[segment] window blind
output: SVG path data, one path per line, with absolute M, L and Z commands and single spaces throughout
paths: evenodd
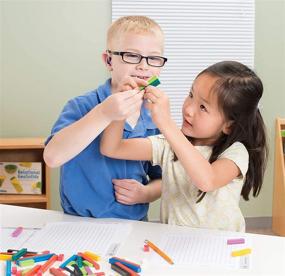
M 201 0 L 197 1 L 191 0 L 178 0 L 174 1 L 164 0 L 136 0 L 132 1 L 124 0 L 112 0 L 112 21 L 120 17 L 126 15 L 145 15 L 155 20 L 163 29 L 165 36 L 165 49 L 164 56 L 169 59 L 165 66 L 160 77 L 161 83 L 161 89 L 166 92 L 170 99 L 171 107 L 171 113 L 176 122 L 180 125 L 182 121 L 182 117 L 181 110 L 183 102 L 189 91 L 195 76 L 202 70 L 213 63 L 224 60 L 235 60 L 244 63 L 252 68 L 254 63 L 254 29 L 255 13 L 254 0 Z

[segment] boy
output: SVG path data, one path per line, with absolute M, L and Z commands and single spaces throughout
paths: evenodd
M 107 80 L 104 85 L 100 86 L 95 90 L 71 100 L 67 103 L 53 128 L 44 151 L 45 162 L 51 167 L 61 166 L 60 192 L 62 209 L 69 214 L 94 217 L 110 217 L 140 220 L 146 219 L 148 208 L 148 203 L 157 199 L 160 195 L 161 171 L 159 167 L 153 167 L 147 162 L 118 160 L 107 158 L 101 155 L 99 150 L 101 133 L 113 119 L 119 120 L 123 109 L 124 115 L 129 114 L 124 130 L 124 138 L 144 137 L 157 134 L 158 130 L 151 120 L 150 115 L 142 105 L 140 113 L 138 108 L 142 103 L 141 92 L 132 98 L 134 91 L 128 91 L 120 93 L 115 93 L 121 91 L 119 86 L 124 78 L 132 78 L 136 85 L 146 84 L 146 79 L 154 75 L 159 75 L 161 70 L 167 59 L 162 57 L 164 41 L 162 30 L 156 22 L 144 16 L 126 16 L 115 21 L 108 30 L 107 39 L 107 50 L 102 55 L 103 60 L 111 75 L 111 79 Z M 117 118 L 110 117 L 117 108 Z M 149 179 L 154 180 L 147 185 Z M 138 110 L 135 114 L 132 110 Z

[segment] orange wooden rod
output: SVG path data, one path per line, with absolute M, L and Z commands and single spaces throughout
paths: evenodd
M 174 264 L 174 263 L 170 257 L 155 245 L 151 242 L 147 240 L 145 240 L 145 243 L 149 245 L 150 249 L 151 248 L 164 259 L 170 264 Z
M 25 276 L 32 276 L 36 275 L 39 270 L 40 270 L 41 266 L 42 265 L 37 265 L 34 267 L 25 274 Z
M 53 255 L 52 257 L 43 264 L 40 270 L 42 273 L 46 272 L 49 268 L 50 267 L 56 262 L 58 257 L 57 255 Z
M 92 264 L 93 264 L 93 265 L 96 270 L 99 270 L 100 269 L 100 265 L 90 257 L 85 254 L 80 252 L 81 253 L 76 254 L 81 257 Z

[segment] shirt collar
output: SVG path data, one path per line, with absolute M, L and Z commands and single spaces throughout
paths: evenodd
M 145 103 L 143 103 L 143 106 L 141 110 L 141 116 L 144 122 L 147 129 L 153 129 L 157 128 L 155 124 L 153 122 L 151 118 L 151 116 L 150 111 L 146 108 L 145 107 Z
M 97 90 L 97 94 L 100 100 L 100 102 L 103 102 L 107 97 L 111 95 L 111 78 L 110 78 L 108 79 L 107 79 L 105 83 L 103 85 L 99 86 Z
M 127 131 L 131 132 L 135 130 L 137 131 L 141 131 L 143 129 L 155 129 L 157 128 L 155 124 L 153 122 L 151 118 L 150 111 L 144 107 L 144 102 L 143 105 L 141 109 L 141 113 L 137 123 L 134 129 L 127 123 L 125 125 L 124 129 Z

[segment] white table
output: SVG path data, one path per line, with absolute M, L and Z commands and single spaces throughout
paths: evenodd
M 250 269 L 232 269 L 220 267 L 194 267 L 190 266 L 184 267 L 170 266 L 155 266 L 150 263 L 143 269 L 141 275 L 285 275 L 285 238 L 273 236 L 253 234 L 245 234 L 252 242 L 252 261 Z M 193 229 L 188 227 L 172 226 L 158 223 L 131 221 L 132 227 L 132 231 L 128 237 L 126 242 L 119 248 L 118 256 L 128 257 L 131 259 L 146 259 L 147 254 L 142 250 L 142 246 L 146 237 L 155 243 L 160 240 L 162 233 L 166 233 L 169 231 L 174 231 L 178 233 L 186 233 L 190 231 L 198 231 L 200 235 L 212 233 L 222 233 L 221 231 L 198 229 Z M 43 227 L 46 223 L 55 222 L 94 221 L 94 218 L 85 218 L 66 215 L 61 212 L 55 211 L 4 205 L 0 205 L 0 225 L 3 227 L 16 227 L 20 225 L 27 228 L 34 227 Z M 119 221 L 112 219 L 99 219 L 103 222 L 112 221 Z M 118 220 L 121 222 L 131 223 L 128 220 Z M 5 275 L 3 274 L 0 269 L 0 275 Z M 3 262 L 1 262 L 3 272 Z

